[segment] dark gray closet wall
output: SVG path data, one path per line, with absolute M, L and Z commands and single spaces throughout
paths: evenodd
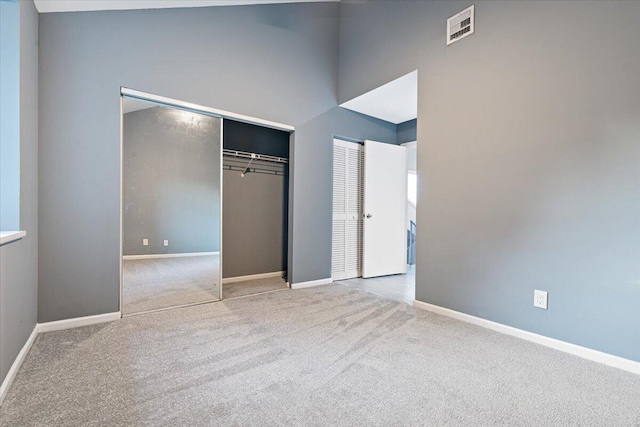
M 223 231 L 223 274 L 224 278 L 275 272 L 286 270 L 285 254 L 286 232 L 285 178 L 280 176 L 249 173 L 241 178 L 241 172 L 226 170 L 223 173 Z
M 164 107 L 154 107 L 131 112 L 124 115 L 123 132 L 123 255 L 212 252 L 220 251 L 220 119 Z M 145 238 L 149 240 L 147 247 L 142 244 Z M 168 246 L 163 245 L 164 240 L 170 241 Z
M 223 170 L 223 274 L 225 278 L 283 271 L 286 271 L 287 249 L 287 232 L 288 178 L 287 167 L 283 167 L 284 176 L 255 173 L 247 173 L 243 178 L 240 171 L 232 170 Z M 224 120 L 224 148 L 228 149 L 287 158 L 289 157 L 289 133 L 229 120 Z

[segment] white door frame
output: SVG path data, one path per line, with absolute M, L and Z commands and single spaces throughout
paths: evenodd
M 406 147 L 408 151 L 410 149 L 415 149 L 416 153 L 416 165 L 415 169 L 410 169 L 407 161 L 407 169 L 408 173 L 411 172 L 416 175 L 416 180 L 418 175 L 417 168 L 417 140 L 412 141 L 400 144 L 402 146 Z M 410 202 L 407 196 L 407 204 L 411 204 L 416 211 L 416 224 L 417 222 L 417 198 L 415 204 Z M 407 226 L 409 226 L 409 219 L 407 219 Z M 409 210 L 407 210 L 407 218 L 409 215 Z M 416 264 L 417 262 L 417 255 L 416 257 Z
M 408 142 L 399 144 L 402 146 L 405 146 L 407 148 L 416 148 L 417 150 L 417 141 L 412 141 Z
M 123 132 L 124 122 L 124 116 L 123 101 L 125 97 L 132 98 L 163 106 L 220 118 L 221 122 L 220 147 L 220 245 L 219 292 L 218 301 L 222 300 L 223 275 L 222 270 L 223 253 L 222 249 L 223 241 L 223 226 L 222 222 L 223 202 L 223 170 L 222 166 L 223 154 L 224 118 L 293 133 L 296 127 L 280 123 L 217 109 L 201 105 L 144 92 L 124 87 L 120 87 L 120 188 L 119 251 L 119 309 L 122 318 L 123 308 L 123 195 L 124 191 L 123 184 L 124 138 Z M 290 235 L 288 251 L 292 251 L 291 243 L 293 240 Z M 202 303 L 194 303 L 170 308 L 178 308 Z M 289 209 L 292 209 L 293 202 L 291 197 L 289 203 Z M 291 187 L 292 174 L 289 173 L 289 184 Z M 288 275 L 291 275 L 291 265 L 288 265 Z M 290 158 L 288 163 L 292 165 L 294 159 Z M 289 224 L 289 233 L 293 232 Z M 165 308 L 151 311 L 161 311 Z

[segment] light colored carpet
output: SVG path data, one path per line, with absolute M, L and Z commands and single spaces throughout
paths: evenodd
M 640 424 L 640 376 L 612 368 L 428 312 L 338 284 L 300 290 L 288 290 L 127 318 L 114 322 L 39 335 L 0 409 L 0 426 L 134 426 L 187 425 L 191 426 L 340 425 L 348 426 L 451 425 L 486 426 L 493 425 L 554 425 L 631 426 Z
M 279 277 L 273 278 L 257 279 L 246 281 L 223 284 L 223 297 L 224 299 L 256 294 L 271 291 L 283 289 L 287 289 L 288 287 L 284 279 Z
M 218 300 L 219 292 L 219 255 L 214 255 L 203 256 L 133 260 L 123 260 L 123 315 L 184 305 Z
M 394 300 L 407 303 L 412 304 L 415 299 L 415 265 L 409 265 L 407 268 L 407 274 L 386 276 L 371 278 L 356 278 L 338 281 L 335 283 L 340 283 L 354 288 L 364 290 Z

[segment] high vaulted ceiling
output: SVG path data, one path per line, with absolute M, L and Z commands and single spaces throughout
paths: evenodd
M 414 71 L 382 86 L 342 104 L 344 108 L 381 119 L 393 123 L 402 123 L 417 117 L 417 72 Z M 39 13 L 94 11 L 146 9 L 177 8 L 209 7 L 214 6 L 236 6 L 266 4 L 328 2 L 338 2 L 342 0 L 34 0 Z M 150 107 L 145 103 L 136 104 L 132 101 L 125 104 L 125 112 L 133 111 Z
M 95 11 L 112 10 L 149 9 L 172 8 L 208 7 L 211 6 L 236 6 L 262 4 L 293 3 L 320 2 L 337 2 L 341 0 L 34 0 L 36 7 L 40 13 L 59 12 Z

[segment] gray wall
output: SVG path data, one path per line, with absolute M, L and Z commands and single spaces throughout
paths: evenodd
M 20 169 L 20 228 L 27 231 L 27 236 L 21 240 L 0 247 L 0 382 L 3 381 L 12 363 L 34 329 L 37 319 L 37 305 L 38 219 L 37 215 L 38 203 L 38 24 L 38 14 L 32 1 L 21 1 L 19 5 L 20 9 Z
M 294 282 L 330 277 L 331 223 L 331 136 L 340 130 L 357 138 L 363 135 L 373 139 L 395 141 L 395 128 L 337 110 L 339 3 L 318 3 L 186 9 L 43 14 L 40 20 L 41 41 L 40 72 L 40 206 L 39 321 L 47 321 L 117 311 L 119 296 L 118 262 L 119 244 L 119 89 L 123 86 L 296 126 L 294 162 L 302 165 L 295 171 L 289 237 L 296 255 L 289 270 Z
M 234 277 L 287 270 L 284 260 L 285 218 L 285 177 L 265 174 L 249 173 L 242 177 L 239 171 L 223 170 L 223 192 L 224 196 L 223 213 L 223 277 Z
M 447 47 L 444 32 L 446 19 L 472 2 L 392 2 L 342 3 L 340 35 L 340 102 L 345 101 L 415 69 L 419 69 L 418 165 L 419 183 L 417 270 L 417 299 L 569 342 L 640 361 L 640 127 L 640 2 L 476 2 L 476 33 Z M 533 289 L 549 290 L 549 310 L 544 311 L 533 307 Z
M 123 138 L 123 255 L 178 253 L 217 252 L 220 248 L 220 166 L 221 120 L 214 117 L 199 115 L 163 107 L 153 107 L 124 114 Z M 141 241 L 145 238 L 149 239 L 149 245 L 144 247 Z M 169 240 L 169 246 L 163 246 L 164 239 Z M 190 122 L 193 117 L 198 122 Z
M 413 119 L 406 122 L 401 123 L 397 125 L 397 143 L 400 144 L 408 142 L 416 141 L 417 135 L 417 119 Z

